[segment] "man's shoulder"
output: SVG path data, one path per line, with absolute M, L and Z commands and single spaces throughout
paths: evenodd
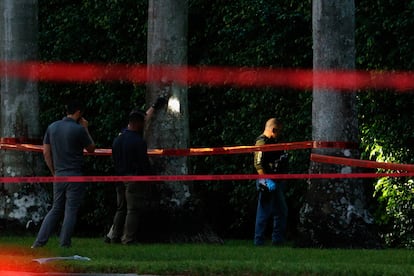
M 125 136 L 123 132 L 119 133 L 113 140 L 113 144 L 117 144 L 120 143 L 120 142 L 124 137 Z
M 257 137 L 256 138 L 255 142 L 257 143 L 255 144 L 266 144 L 268 140 L 268 138 L 264 135 L 262 134 Z
M 256 137 L 256 140 L 263 140 L 263 139 L 267 138 L 264 134 L 260 134 L 260 135 Z
M 60 120 L 57 120 L 53 122 L 48 126 L 53 127 L 58 127 L 56 126 L 63 127 L 82 128 L 83 128 L 80 124 L 76 123 L 73 119 L 68 119 L 64 118 Z
M 52 130 L 57 128 L 61 128 L 61 126 L 63 122 L 63 120 L 57 120 L 49 124 L 48 129 Z
M 126 138 L 133 139 L 142 139 L 142 138 L 136 131 L 126 130 L 125 131 L 124 130 L 120 136 L 122 136 Z
M 268 137 L 263 134 L 259 135 L 256 139 L 256 143 L 254 144 L 258 145 L 273 144 L 278 143 L 277 139 L 271 138 Z
M 133 131 L 123 130 L 118 136 L 114 138 L 114 143 L 127 142 L 125 143 L 131 142 L 135 143 L 144 142 L 143 138 L 137 133 Z
M 63 120 L 57 120 L 51 123 L 50 124 L 49 126 L 54 126 L 59 124 L 63 122 Z

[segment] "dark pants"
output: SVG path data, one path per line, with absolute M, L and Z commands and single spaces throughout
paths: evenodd
M 123 234 L 124 227 L 127 210 L 126 199 L 126 191 L 124 182 L 120 182 L 116 184 L 117 206 L 116 212 L 113 219 L 113 223 L 107 236 L 111 241 L 120 242 Z
M 56 228 L 57 225 L 62 215 L 64 215 L 63 223 L 60 234 L 60 246 L 65 247 L 71 247 L 71 239 L 76 223 L 78 211 L 83 199 L 85 191 L 85 183 L 68 183 L 62 182 L 62 183 L 53 183 L 53 206 L 44 219 L 34 244 L 36 246 L 42 246 L 46 244 L 50 236 Z
M 288 209 L 284 193 L 284 182 L 277 182 L 277 186 L 275 191 L 271 192 L 259 192 L 258 204 L 257 208 L 255 228 L 255 232 L 254 241 L 255 245 L 264 245 L 266 225 L 267 226 L 268 219 L 272 219 L 273 226 L 272 235 L 272 242 L 276 244 L 284 241 L 285 239 L 286 226 L 287 222 Z
M 148 209 L 151 198 L 151 183 L 139 182 L 125 182 L 117 184 L 116 188 L 117 196 L 117 210 L 114 217 L 113 224 L 110 231 L 106 236 L 112 240 L 120 240 L 125 244 L 136 242 L 138 229 L 142 214 Z

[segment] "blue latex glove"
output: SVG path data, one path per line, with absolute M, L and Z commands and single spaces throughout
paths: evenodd
M 274 181 L 270 179 L 266 179 L 266 184 L 269 190 L 270 191 L 274 191 L 276 188 L 276 183 Z
M 256 185 L 257 183 L 257 189 L 260 191 L 274 191 L 276 188 L 276 184 L 273 180 L 269 179 L 258 179 Z

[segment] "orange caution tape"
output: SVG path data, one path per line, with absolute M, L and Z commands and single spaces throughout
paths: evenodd
M 393 170 L 403 170 L 407 173 L 356 173 L 346 174 L 340 173 L 318 174 L 270 174 L 266 175 L 248 174 L 216 175 L 162 175 L 140 176 L 87 176 L 65 177 L 0 177 L 1 183 L 28 183 L 51 182 L 106 182 L 129 181 L 184 181 L 229 180 L 245 180 L 262 178 L 285 179 L 311 179 L 342 178 L 369 178 L 392 177 L 410 177 L 414 176 L 414 165 L 406 164 L 394 164 L 330 156 L 315 154 L 311 154 L 311 161 L 318 162 L 370 168 L 379 168 Z M 199 155 L 249 153 L 253 151 L 267 151 L 320 148 L 355 148 L 358 144 L 345 142 L 313 141 L 304 141 L 306 142 L 283 143 L 271 145 L 257 146 L 240 146 L 230 147 L 208 148 L 172 149 L 155 149 L 147 151 L 151 155 Z M 0 148 L 5 149 L 41 152 L 43 147 L 41 145 L 23 144 L 9 144 L 1 143 Z M 111 149 L 97 149 L 93 155 L 99 155 L 106 156 L 111 155 Z M 2 139 L 2 143 L 8 141 Z
M 210 155 L 233 154 L 250 153 L 256 151 L 269 151 L 292 150 L 302 149 L 323 148 L 356 148 L 359 144 L 347 142 L 317 141 L 306 141 L 302 142 L 281 143 L 268 145 L 256 146 L 234 146 L 224 147 L 202 148 L 176 149 L 149 149 L 148 154 L 152 156 L 162 155 L 167 156 L 189 156 Z M 2 138 L 2 142 L 0 144 L 0 149 L 9 150 L 31 151 L 38 152 L 42 152 L 43 148 L 42 145 L 11 143 L 10 142 L 9 138 Z M 96 149 L 94 153 L 89 153 L 85 152 L 86 155 L 109 156 L 113 153 L 111 149 L 100 148 L 102 149 Z

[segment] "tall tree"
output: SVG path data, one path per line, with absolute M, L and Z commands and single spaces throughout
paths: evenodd
M 16 62 L 22 62 L 36 60 L 37 54 L 37 37 L 38 33 L 37 14 L 38 0 L 5 0 L 0 2 L 1 23 L 0 28 L 0 59 L 2 63 L 0 114 L 1 119 L 0 132 L 1 137 L 8 137 L 18 139 L 40 139 L 38 115 L 39 111 L 37 87 L 36 82 L 12 77 L 9 64 Z M 23 222 L 33 219 L 36 223 L 41 218 L 38 212 L 30 214 L 29 208 L 42 203 L 38 196 L 33 195 L 38 192 L 31 186 L 8 184 L 2 184 L 3 197 L 0 206 L 4 217 L 18 219 Z M 0 168 L 2 176 L 19 176 L 36 175 L 41 168 L 40 155 L 31 153 L 10 151 L 0 151 Z
M 316 179 L 309 182 L 305 203 L 301 210 L 300 223 L 302 238 L 301 242 L 307 245 L 328 247 L 369 246 L 375 245 L 375 241 L 370 233 L 368 225 L 373 222 L 366 208 L 366 200 L 364 188 L 362 181 L 351 179 Z M 351 70 L 355 68 L 355 5 L 353 0 L 314 0 L 312 8 L 313 20 L 313 70 Z M 358 124 L 357 119 L 356 96 L 354 92 L 343 92 L 329 88 L 320 88 L 315 86 L 313 92 L 312 115 L 312 139 L 317 140 L 349 142 L 358 143 Z M 311 162 L 310 169 L 311 173 L 352 173 L 355 168 Z M 359 153 L 357 149 L 314 149 L 314 153 L 336 156 L 359 158 Z M 322 81 L 316 77 L 314 82 Z
M 158 65 L 185 66 L 187 62 L 187 40 L 188 6 L 187 0 L 171 0 L 163 1 L 149 0 L 148 25 L 147 61 L 149 75 L 154 77 L 161 76 L 164 72 L 160 71 Z M 149 83 L 147 87 L 147 103 L 151 104 L 160 96 L 164 96 L 169 97 L 167 107 L 159 112 L 155 113 L 146 129 L 146 137 L 149 148 L 188 148 L 189 142 L 188 107 L 187 92 L 187 88 L 173 81 L 157 82 Z M 186 157 L 161 157 L 153 160 L 157 170 L 165 174 L 186 174 L 188 170 Z M 173 192 L 170 202 L 178 206 L 185 204 L 189 189 L 187 183 L 173 182 L 165 183 Z
M 189 127 L 188 108 L 187 87 L 174 81 L 174 71 L 161 69 L 160 66 L 168 66 L 169 68 L 187 66 L 187 36 L 188 14 L 188 0 L 170 0 L 162 1 L 150 0 L 148 14 L 148 29 L 147 60 L 149 77 L 157 80 L 147 85 L 147 104 L 154 103 L 157 97 L 162 96 L 169 97 L 166 107 L 156 112 L 147 124 L 145 133 L 149 148 L 189 148 Z M 161 233 L 167 236 L 169 240 L 194 240 L 194 236 L 199 240 L 200 235 L 194 234 L 205 230 L 198 228 L 188 231 L 194 223 L 194 214 L 190 210 L 194 209 L 191 183 L 186 182 L 166 182 L 159 186 L 161 207 L 169 217 L 163 218 L 165 231 L 170 233 Z M 188 174 L 187 157 L 167 157 L 152 158 L 154 167 L 158 173 L 169 175 Z

